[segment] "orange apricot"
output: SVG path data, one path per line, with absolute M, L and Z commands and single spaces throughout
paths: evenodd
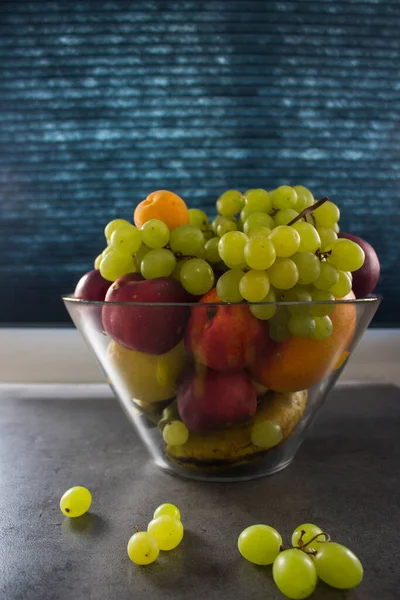
M 256 381 L 269 388 L 281 392 L 293 392 L 309 388 L 330 374 L 336 367 L 352 340 L 356 326 L 356 304 L 338 304 L 330 316 L 333 326 L 333 332 L 329 337 L 322 341 L 312 339 L 291 337 L 287 341 L 280 343 L 270 341 L 267 349 L 257 360 L 251 369 L 251 375 Z M 352 291 L 344 299 L 356 299 Z
M 189 216 L 188 209 L 184 201 L 176 194 L 170 191 L 164 190 L 158 190 L 148 195 L 146 199 L 139 203 L 134 212 L 134 222 L 137 228 L 141 229 L 142 225 L 151 219 L 158 219 L 164 222 L 168 227 L 170 231 L 182 225 L 189 224 Z

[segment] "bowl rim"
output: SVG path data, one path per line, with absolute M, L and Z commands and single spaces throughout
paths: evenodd
M 196 306 L 202 307 L 237 306 L 267 306 L 271 305 L 278 306 L 288 306 L 305 305 L 309 306 L 316 305 L 340 305 L 353 304 L 358 305 L 375 304 L 379 304 L 382 299 L 382 295 L 369 295 L 363 298 L 310 301 L 300 301 L 292 302 L 288 301 L 268 302 L 182 302 L 132 302 L 100 301 L 86 300 L 67 295 L 61 297 L 65 304 L 70 304 L 89 306 L 116 306 L 147 307 L 151 306 L 158 307 L 187 307 L 192 308 Z

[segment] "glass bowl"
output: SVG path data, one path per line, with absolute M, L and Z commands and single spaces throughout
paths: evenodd
M 269 475 L 281 470 L 291 463 L 317 413 L 375 313 L 381 300 L 377 297 L 329 302 L 242 304 L 200 303 L 139 303 L 95 302 L 65 297 L 64 302 L 74 323 L 97 358 L 117 398 L 158 466 L 173 474 L 200 480 L 228 481 L 245 480 Z M 305 312 L 331 316 L 333 332 L 323 340 L 288 336 L 284 316 L 290 312 L 300 315 Z M 259 319 L 260 312 L 276 312 L 272 321 Z

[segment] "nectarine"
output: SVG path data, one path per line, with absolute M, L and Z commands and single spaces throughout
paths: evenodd
M 148 195 L 146 199 L 141 202 L 136 208 L 134 212 L 134 220 L 136 227 L 140 229 L 144 224 L 151 219 L 157 219 L 163 221 L 168 227 L 170 231 L 182 225 L 189 224 L 189 214 L 188 209 L 184 201 L 176 194 L 170 191 L 164 190 L 159 190 Z

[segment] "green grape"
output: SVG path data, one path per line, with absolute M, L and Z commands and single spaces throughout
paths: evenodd
M 321 264 L 318 258 L 315 254 L 308 252 L 301 252 L 291 257 L 291 260 L 296 264 L 298 271 L 298 283 L 304 285 L 312 283 L 319 277 L 320 273 L 320 266 Z
M 292 548 L 284 551 L 279 554 L 275 560 L 273 566 L 273 578 L 279 590 L 290 599 L 297 600 L 301 600 L 306 598 L 314 592 L 317 582 L 317 571 L 313 561 L 306 553 L 300 550 Z
M 279 257 L 289 257 L 296 253 L 300 244 L 300 235 L 292 226 L 282 225 L 273 229 L 269 237 L 275 247 L 276 255 Z
M 205 258 L 208 262 L 213 263 L 217 263 L 221 261 L 218 250 L 219 238 L 217 237 L 213 237 L 207 241 L 205 245 Z
M 127 552 L 131 561 L 138 565 L 147 565 L 153 563 L 157 558 L 159 554 L 159 547 L 156 539 L 147 532 L 137 532 L 129 540 L 127 547 Z
M 272 230 L 275 226 L 273 218 L 269 215 L 265 213 L 259 212 L 254 212 L 243 218 L 243 231 L 246 235 L 252 230 L 259 227 L 267 227 Z
M 274 216 L 274 221 L 276 226 L 285 225 L 286 225 L 298 216 L 298 212 L 292 209 L 282 209 L 277 212 Z
M 337 234 L 339 234 L 340 230 L 338 223 L 335 223 L 332 227 L 333 231 Z
M 327 584 L 335 588 L 342 589 L 348 589 L 353 588 L 361 583 L 363 576 L 363 568 L 361 563 L 355 554 L 343 545 L 333 542 L 321 544 L 315 557 L 314 562 L 318 576 Z
M 123 225 L 114 230 L 111 236 L 110 240 L 110 244 L 115 250 L 120 251 L 126 254 L 135 254 L 139 249 L 142 243 L 142 239 L 141 232 L 134 226 L 129 224 L 127 225 Z
M 141 271 L 141 263 L 144 257 L 151 249 L 143 243 L 142 245 L 133 257 L 135 266 L 137 271 Z
M 123 219 L 116 219 L 111 221 L 106 225 L 106 226 L 104 230 L 104 234 L 108 242 L 108 244 L 114 231 L 118 228 L 122 226 L 129 225 L 133 225 L 127 221 Z
M 300 314 L 292 314 L 288 322 L 288 328 L 290 333 L 294 336 L 303 338 L 312 337 L 315 329 L 315 321 L 313 317 L 308 315 Z
M 300 237 L 300 244 L 298 250 L 299 253 L 306 252 L 310 252 L 314 253 L 321 245 L 321 241 L 318 233 L 314 226 L 310 224 L 303 221 L 295 222 L 292 227 L 299 233 Z
M 269 228 L 265 226 L 261 226 L 253 228 L 248 232 L 247 236 L 248 234 L 249 239 L 255 237 L 268 237 L 272 230 L 272 229 Z
M 239 290 L 239 285 L 240 281 L 244 275 L 243 271 L 239 269 L 234 269 L 226 271 L 218 280 L 216 287 L 217 294 L 222 301 L 227 302 L 241 302 L 243 298 Z
M 317 340 L 323 340 L 327 338 L 332 334 L 333 330 L 333 325 L 331 319 L 327 316 L 322 316 L 320 317 L 315 317 L 315 328 L 313 332 L 312 337 Z
M 314 204 L 314 197 L 309 189 L 301 185 L 297 185 L 293 187 L 297 194 L 297 201 L 295 207 L 296 210 L 300 212 L 306 208 Z
M 247 243 L 244 250 L 245 261 L 250 268 L 259 270 L 268 269 L 274 262 L 276 258 L 276 253 L 275 248 L 271 240 L 264 237 L 252 237 Z
M 267 525 L 258 524 L 248 527 L 242 531 L 238 539 L 238 548 L 240 553 L 245 559 L 254 564 L 263 566 L 272 564 L 278 555 L 282 544 L 282 538 L 278 531 Z
M 197 296 L 201 296 L 207 293 L 214 285 L 214 273 L 212 267 L 203 259 L 194 258 L 189 260 L 182 266 L 181 273 L 181 285 L 191 294 Z
M 150 535 L 154 537 L 160 550 L 165 551 L 169 551 L 177 547 L 181 543 L 184 533 L 184 529 L 181 521 L 168 515 L 162 515 L 149 522 L 147 530 Z
M 206 257 L 206 253 L 205 246 L 204 246 L 200 248 L 199 249 L 194 255 L 194 257 L 204 259 L 205 261 Z
M 195 255 L 204 245 L 204 236 L 201 230 L 189 225 L 182 225 L 173 230 L 170 235 L 170 248 L 175 253 L 179 253 L 184 256 L 188 256 Z
M 226 233 L 230 231 L 236 231 L 237 229 L 237 225 L 235 221 L 231 219 L 225 218 L 224 217 L 224 221 L 221 222 L 217 227 L 217 234 L 220 238 L 221 237 Z
M 284 307 L 281 306 L 276 309 L 275 315 L 270 319 L 268 324 L 269 328 L 269 336 L 273 341 L 278 342 L 284 342 L 290 337 L 290 333 L 288 329 L 288 323 L 290 316 L 288 312 Z
M 239 283 L 239 290 L 242 297 L 249 302 L 259 302 L 263 300 L 268 293 L 270 288 L 270 283 L 266 271 L 260 270 L 251 270 L 244 274 Z
M 251 189 L 246 191 L 244 195 L 245 199 L 245 207 L 248 215 L 257 212 L 263 212 L 268 213 L 272 212 L 272 200 L 267 190 L 261 189 Z
M 278 210 L 283 209 L 296 209 L 297 201 L 297 194 L 295 190 L 291 187 L 287 185 L 283 185 L 271 192 L 272 198 L 273 207 Z
M 314 282 L 314 286 L 318 289 L 323 290 L 329 290 L 337 283 L 339 276 L 338 269 L 330 263 L 326 262 L 321 262 L 320 267 L 320 274 Z
M 189 430 L 183 422 L 176 420 L 166 425 L 163 430 L 163 438 L 166 444 L 170 446 L 177 446 L 184 445 L 188 441 L 189 437 Z
M 90 492 L 87 488 L 80 486 L 75 486 L 66 491 L 63 495 L 60 501 L 60 508 L 63 514 L 71 518 L 80 517 L 88 511 L 92 502 L 92 496 Z
M 199 209 L 193 208 L 188 210 L 189 216 L 189 224 L 194 227 L 199 229 L 204 232 L 209 228 L 209 222 L 207 214 L 203 211 Z
M 115 250 L 108 252 L 101 262 L 100 271 L 101 275 L 106 279 L 113 282 L 123 275 L 128 273 L 135 272 L 135 267 L 133 259 L 130 254 L 125 254 Z
M 218 226 L 226 220 L 226 217 L 224 217 L 221 215 L 217 215 L 217 217 L 215 217 L 211 224 L 211 228 L 214 233 L 217 234 L 217 230 Z M 233 219 L 229 219 L 232 221 L 233 221 Z
M 299 275 L 295 262 L 289 258 L 277 258 L 272 266 L 268 270 L 268 275 L 272 286 L 276 288 L 285 290 L 294 287 L 298 281 Z
M 143 224 L 141 229 L 142 239 L 143 243 L 147 245 L 150 249 L 159 249 L 165 247 L 168 243 L 170 238 L 170 234 L 169 230 L 167 226 L 163 221 L 156 219 L 152 219 Z
M 243 194 L 237 190 L 228 190 L 221 195 L 218 199 L 216 205 L 217 210 L 220 215 L 227 217 L 233 217 L 242 210 L 244 202 Z
M 346 296 L 352 289 L 352 280 L 350 272 L 339 270 L 339 276 L 338 280 L 335 285 L 331 287 L 329 291 L 334 294 L 335 297 L 340 299 Z
M 275 304 L 251 304 L 249 308 L 252 313 L 257 319 L 264 320 L 268 320 L 272 318 L 275 314 L 277 309 Z M 275 292 L 271 287 L 267 295 L 262 301 L 263 302 L 276 303 L 276 297 Z
M 96 258 L 94 262 L 94 269 L 99 270 L 100 268 L 101 262 L 103 258 L 103 254 L 101 252 Z
M 170 250 L 164 249 L 157 249 L 149 251 L 143 258 L 141 262 L 141 274 L 146 279 L 151 279 L 170 276 L 174 271 L 176 264 L 176 259 L 173 253 Z
M 329 228 L 321 227 L 316 227 L 317 231 L 320 237 L 321 243 L 321 251 L 323 252 L 327 250 L 327 248 L 331 247 L 333 243 L 337 238 L 337 234 L 333 229 Z
M 351 240 L 345 238 L 341 238 L 334 241 L 328 249 L 332 253 L 328 256 L 328 260 L 331 264 L 344 271 L 355 271 L 361 268 L 364 264 L 365 256 L 363 249 L 357 244 Z
M 330 201 L 327 201 L 317 208 L 312 213 L 318 227 L 332 228 L 339 220 L 340 216 L 340 210 L 335 204 Z
M 303 545 L 307 543 L 318 534 L 322 534 L 322 530 L 316 525 L 307 523 L 299 526 L 293 531 L 291 542 L 293 547 L 299 547 L 300 539 Z M 321 547 L 321 542 L 325 544 L 325 537 L 326 536 L 322 535 L 314 541 L 311 545 L 306 547 L 307 551 L 309 550 L 314 551 Z
M 282 429 L 276 422 L 269 420 L 264 420 L 254 424 L 251 430 L 251 442 L 256 446 L 263 449 L 268 449 L 278 445 L 282 441 L 283 437 Z
M 247 236 L 243 232 L 234 231 L 226 233 L 220 240 L 218 247 L 219 253 L 221 258 L 228 266 L 232 268 L 236 266 L 240 267 L 245 262 L 244 253 L 244 249 L 248 240 Z
M 154 519 L 158 518 L 158 517 L 166 515 L 181 521 L 181 515 L 179 509 L 174 505 L 169 503 L 165 503 L 159 506 L 158 506 L 154 513 L 153 518 Z
M 284 302 L 291 302 L 295 303 L 299 302 L 304 303 L 308 303 L 312 300 L 310 292 L 305 288 L 298 286 L 293 288 L 286 291 L 282 294 L 281 300 Z M 291 315 L 301 315 L 308 314 L 309 304 L 299 304 L 301 305 L 285 306 Z
M 334 296 L 331 292 L 317 289 L 313 289 L 311 292 L 312 302 L 327 302 L 327 304 L 315 304 L 310 307 L 310 313 L 314 316 L 319 317 L 326 316 L 333 313 L 335 309 Z

